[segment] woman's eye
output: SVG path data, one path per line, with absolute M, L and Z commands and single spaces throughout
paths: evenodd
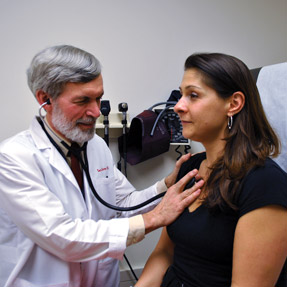
M 190 97 L 195 98 L 199 97 L 198 96 L 197 93 L 193 92 L 191 94 L 190 92 Z

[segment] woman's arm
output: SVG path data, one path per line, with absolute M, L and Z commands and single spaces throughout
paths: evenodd
M 238 222 L 235 233 L 233 259 L 232 287 L 239 287 L 243 286 L 254 287 L 274 287 L 287 256 L 287 209 L 279 206 L 271 205 L 254 210 L 242 216 Z
M 168 235 L 165 227 L 164 226 L 161 236 L 157 245 L 154 250 L 150 256 L 138 281 L 135 287 L 159 287 L 162 281 L 164 275 L 167 269 L 172 262 L 173 254 L 173 250 L 174 246 Z

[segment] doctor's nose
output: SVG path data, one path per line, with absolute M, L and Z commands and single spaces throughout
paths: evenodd
M 97 118 L 99 117 L 101 113 L 100 112 L 100 105 L 97 101 L 96 103 L 90 104 L 90 105 L 87 110 L 86 113 L 87 116 L 91 116 L 92 117 Z

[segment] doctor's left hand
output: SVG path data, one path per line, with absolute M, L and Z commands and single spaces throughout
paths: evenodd
M 176 183 L 169 188 L 164 196 L 158 205 L 152 210 L 144 214 L 142 214 L 145 226 L 145 234 L 146 234 L 158 228 L 171 224 L 184 210 L 187 207 L 200 195 L 201 189 L 205 182 L 201 179 L 195 183 L 192 187 L 185 189 L 185 187 L 194 177 L 198 178 L 198 170 L 195 169 L 189 172 Z
M 172 172 L 164 180 L 167 187 L 168 188 L 172 186 L 176 182 L 177 176 L 182 164 L 188 160 L 192 155 L 189 153 L 180 157 L 180 159 L 176 161 L 175 167 L 174 168 Z

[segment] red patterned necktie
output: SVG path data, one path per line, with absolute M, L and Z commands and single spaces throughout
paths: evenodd
M 74 153 L 75 152 L 70 152 L 71 162 L 71 168 L 74 175 L 77 181 L 82 192 L 83 194 L 83 173 L 81 168 L 80 163 L 77 157 Z M 78 144 L 76 143 L 72 143 L 71 148 L 76 151 L 77 149 L 77 155 L 81 156 L 80 155 L 80 148 Z M 84 197 L 84 194 L 83 195 Z

